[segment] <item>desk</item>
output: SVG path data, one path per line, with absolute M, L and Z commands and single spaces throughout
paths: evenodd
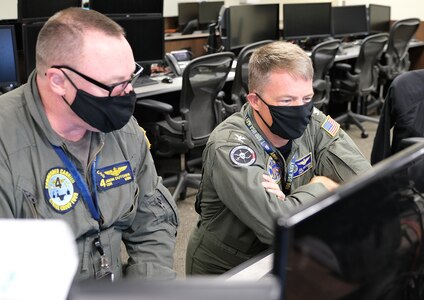
M 173 78 L 173 82 L 169 84 L 170 83 L 162 83 L 161 81 L 164 76 L 158 76 L 153 79 L 158 80 L 159 84 L 150 85 L 142 87 L 135 88 L 134 90 L 137 95 L 137 98 L 144 98 L 156 95 L 169 93 L 181 91 L 182 85 L 182 77 L 180 76 Z M 227 77 L 226 81 L 228 82 L 233 81 L 235 75 L 235 71 L 230 71 Z
M 193 58 L 195 58 L 206 54 L 204 47 L 204 45 L 208 44 L 208 40 L 209 34 L 197 31 L 192 34 L 183 35 L 180 33 L 165 34 L 165 52 L 170 52 L 175 50 L 188 49 L 193 53 Z

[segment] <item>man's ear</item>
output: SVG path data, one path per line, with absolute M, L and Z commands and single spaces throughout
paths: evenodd
M 65 77 L 62 72 L 58 69 L 55 69 L 51 68 L 46 71 L 45 75 L 46 77 L 47 83 L 53 92 L 60 96 L 64 96 L 66 92 L 65 85 Z
M 246 98 L 249 103 L 253 109 L 258 110 L 259 110 L 258 101 L 261 101 L 255 93 L 250 93 L 246 95 Z

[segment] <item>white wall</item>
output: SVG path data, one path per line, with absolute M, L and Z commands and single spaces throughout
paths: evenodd
M 0 19 L 17 19 L 17 0 L 0 0 L 1 1 L 0 8 Z
M 397 20 L 407 18 L 417 17 L 424 21 L 424 0 L 374 0 L 365 2 L 360 0 L 345 0 L 346 5 L 367 4 L 371 3 L 374 4 L 387 5 L 391 6 L 391 20 Z M 340 3 L 343 1 L 339 1 Z
M 391 5 L 391 19 L 394 20 L 413 17 L 417 17 L 424 21 L 424 0 L 374 0 L 370 1 L 356 0 L 319 0 L 319 2 L 332 2 L 333 5 L 342 5 L 343 3 L 346 5 L 365 4 L 374 3 L 372 4 Z M 17 19 L 17 0 L 0 0 L 0 19 Z M 280 3 L 315 2 L 318 0 L 224 0 L 226 6 L 237 5 L 243 3 Z M 189 2 L 194 0 L 164 0 L 164 16 L 166 17 L 178 15 L 178 2 Z M 54 2 L 59 0 L 50 0 Z M 206 0 L 210 2 L 214 0 Z

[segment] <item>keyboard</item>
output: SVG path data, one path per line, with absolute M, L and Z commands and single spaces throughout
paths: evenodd
M 359 39 L 349 42 L 343 42 L 342 45 L 343 48 L 350 48 L 361 44 L 362 40 L 363 39 Z
M 134 88 L 146 86 L 157 84 L 160 83 L 156 80 L 149 77 L 151 76 L 140 76 L 133 85 Z

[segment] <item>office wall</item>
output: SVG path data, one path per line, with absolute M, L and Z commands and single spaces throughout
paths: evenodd
M 345 0 L 343 1 L 339 0 L 341 6 L 344 1 L 346 5 L 367 4 L 372 3 L 374 4 L 387 5 L 391 6 L 391 20 L 397 20 L 406 18 L 417 17 L 424 21 L 424 0 L 374 0 L 370 1 L 352 0 Z
M 0 19 L 16 19 L 17 17 L 17 0 L 1 0 L 0 9 Z

